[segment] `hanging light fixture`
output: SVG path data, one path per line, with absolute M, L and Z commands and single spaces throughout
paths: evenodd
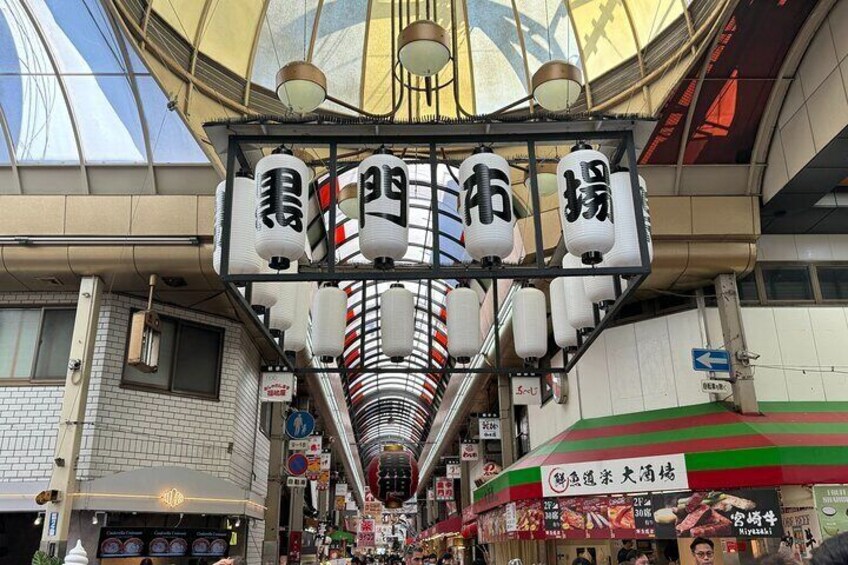
M 346 185 L 339 190 L 338 197 L 338 205 L 343 214 L 350 219 L 355 220 L 359 220 L 359 209 L 358 186 L 356 182 L 353 182 Z
M 399 33 L 398 40 L 398 57 L 401 64 L 405 69 L 416 76 L 429 77 L 438 73 L 450 61 L 450 40 L 447 32 L 442 26 L 431 20 L 418 20 L 410 24 Z
M 547 350 L 547 327 L 546 316 L 547 312 L 544 292 L 529 285 L 516 291 L 513 301 L 513 316 L 512 320 L 515 349 L 516 354 L 529 363 L 533 363 L 546 354 Z
M 296 262 L 304 254 L 306 242 L 309 171 L 305 163 L 296 157 L 287 149 L 277 148 L 274 154 L 261 158 L 256 167 L 255 234 L 254 239 L 256 252 L 274 269 L 287 269 L 292 261 Z
M 583 277 L 564 277 L 564 293 L 567 321 L 574 328 L 585 333 L 595 326 L 593 306 L 586 294 Z M 582 268 L 581 260 L 570 253 L 563 258 L 563 268 Z
M 557 193 L 557 177 L 556 173 L 557 165 L 556 161 L 543 160 L 536 163 L 536 176 L 539 192 L 541 196 L 549 196 Z M 527 190 L 532 190 L 532 187 L 529 168 L 524 177 L 524 185 Z
M 395 363 L 399 363 L 406 357 L 412 354 L 413 350 L 414 316 L 414 298 L 412 293 L 401 284 L 397 283 L 391 285 L 389 289 L 383 292 L 380 299 L 380 335 L 382 351 L 387 356 Z
M 378 268 L 388 269 L 393 267 L 394 261 L 402 259 L 408 249 L 409 229 L 409 217 L 408 168 L 403 160 L 393 155 L 386 148 L 381 148 L 378 152 L 362 161 L 358 167 L 359 181 L 359 240 L 361 253 Z
M 313 353 L 327 363 L 343 354 L 347 308 L 347 296 L 345 292 L 336 286 L 324 286 L 317 291 L 312 308 L 312 339 Z
M 457 287 L 449 292 L 446 299 L 447 337 L 449 353 L 460 363 L 469 363 L 472 357 L 480 351 L 482 340 L 480 325 L 480 305 L 477 293 L 469 287 Z
M 512 192 L 509 165 L 504 158 L 492 152 L 490 148 L 480 146 L 473 154 L 461 163 L 459 170 L 461 213 L 464 230 L 464 241 L 466 250 L 470 256 L 487 268 L 500 265 L 503 259 L 512 253 L 514 245 L 514 227 L 515 219 L 512 208 Z
M 230 274 L 254 274 L 259 273 L 263 262 L 254 249 L 254 219 L 253 214 L 255 198 L 255 189 L 253 181 L 249 176 L 241 173 L 234 178 L 233 188 L 232 217 L 230 228 L 229 251 L 230 257 L 228 270 Z M 226 188 L 226 181 L 221 181 L 216 188 L 216 200 L 214 233 L 213 266 L 216 273 L 221 274 L 221 263 L 224 211 L 224 199 Z
M 615 239 L 615 230 L 613 222 L 613 204 L 610 186 L 609 161 L 603 153 L 581 143 L 572 148 L 572 152 L 562 158 L 557 168 L 557 177 L 559 188 L 560 220 L 562 224 L 564 239 L 568 252 L 582 259 L 583 264 L 592 265 L 599 263 L 603 257 L 613 246 Z
M 582 90 L 583 84 L 582 72 L 577 66 L 562 60 L 553 60 L 545 63 L 535 72 L 531 80 L 533 97 L 539 105 L 552 112 L 559 112 L 569 109 L 577 100 Z
M 292 111 L 301 114 L 310 113 L 319 107 L 327 97 L 327 83 L 325 75 L 317 66 L 305 61 L 293 61 L 284 66 L 276 74 L 276 93 L 281 102 Z
M 567 278 L 565 277 L 560 277 L 552 280 L 550 286 L 550 299 L 551 317 L 555 341 L 560 348 L 567 349 L 578 347 L 577 330 L 569 323 L 565 299 L 565 291 L 564 284 Z
M 295 303 L 295 313 L 290 327 L 283 333 L 283 337 L 281 345 L 284 351 L 296 353 L 301 351 L 305 348 L 309 319 L 309 313 L 313 288 L 313 284 L 306 282 L 297 282 L 296 296 Z
M 615 243 L 612 249 L 605 255 L 604 260 L 606 264 L 612 267 L 629 267 L 641 265 L 641 255 L 629 170 L 620 170 L 610 175 L 611 187 L 614 205 L 615 223 Z M 645 181 L 640 174 L 638 178 L 642 199 L 643 213 L 645 221 L 649 260 L 653 260 L 653 249 L 651 235 L 650 215 L 647 202 L 647 193 Z

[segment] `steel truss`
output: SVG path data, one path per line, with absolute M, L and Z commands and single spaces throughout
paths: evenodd
M 492 283 L 494 320 L 494 367 L 466 367 L 449 360 L 446 366 L 381 367 L 368 365 L 345 367 L 340 357 L 336 367 L 322 365 L 298 367 L 278 349 L 281 362 L 296 374 L 325 373 L 354 377 L 359 373 L 384 374 L 480 374 L 539 375 L 569 372 L 650 273 L 650 267 L 642 195 L 639 187 L 634 132 L 639 120 L 594 118 L 585 120 L 516 122 L 410 123 L 261 123 L 239 122 L 207 125 L 208 130 L 220 153 L 226 152 L 226 187 L 222 231 L 221 278 L 238 297 L 241 307 L 249 310 L 250 284 L 256 282 L 313 282 L 489 279 Z M 328 149 L 329 195 L 327 237 L 327 252 L 324 259 L 300 264 L 297 273 L 234 275 L 229 273 L 229 247 L 234 180 L 238 170 L 252 171 L 251 158 L 261 157 L 263 150 L 284 145 L 307 149 Z M 428 264 L 399 264 L 389 270 L 381 270 L 370 264 L 336 264 L 337 193 L 331 188 L 337 185 L 340 148 L 376 148 L 382 145 L 417 149 L 429 153 L 431 199 L 432 261 Z M 476 265 L 442 265 L 439 237 L 439 189 L 437 180 L 438 152 L 448 146 L 470 149 L 480 144 L 496 147 L 526 145 L 526 165 L 529 172 L 536 261 L 529 265 L 502 265 L 492 269 Z M 567 145 L 580 141 L 595 142 L 611 150 L 610 166 L 613 170 L 625 161 L 629 169 L 642 264 L 624 268 L 602 267 L 562 268 L 560 264 L 565 252 L 562 236 L 552 257 L 544 257 L 536 151 L 537 145 Z M 616 299 L 602 311 L 595 305 L 595 327 L 590 331 L 578 334 L 578 347 L 563 351 L 564 366 L 559 368 L 505 367 L 501 363 L 498 279 L 507 279 L 523 282 L 560 277 L 600 275 L 614 276 Z M 433 344 L 433 315 L 428 313 L 428 341 Z M 247 300 L 235 290 L 235 285 L 247 285 Z M 367 331 L 360 327 L 361 343 L 365 343 Z M 622 278 L 629 279 L 625 288 Z M 266 337 L 274 340 L 269 330 Z

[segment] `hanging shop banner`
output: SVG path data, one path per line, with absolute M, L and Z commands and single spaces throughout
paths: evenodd
M 463 442 L 460 446 L 460 460 L 464 462 L 471 462 L 479 460 L 479 446 L 478 442 Z
M 225 530 L 174 529 L 149 528 L 101 528 L 97 554 L 100 559 L 134 557 L 224 557 L 228 556 L 231 531 Z
M 652 500 L 656 535 L 657 539 L 666 539 L 698 537 L 780 538 L 783 534 L 779 495 L 775 489 L 739 489 L 730 491 L 703 491 L 654 494 Z
M 330 471 L 322 469 L 319 474 L 317 481 L 317 490 L 321 491 L 325 491 L 329 490 L 330 478 Z
M 814 503 L 823 538 L 833 537 L 848 530 L 848 485 L 813 486 Z
M 540 381 L 538 377 L 512 377 L 510 380 L 511 384 L 513 405 L 541 405 L 542 395 Z
M 454 500 L 454 485 L 453 480 L 446 477 L 440 477 L 436 479 L 435 488 L 435 496 L 437 501 L 445 501 Z
M 342 496 L 346 495 L 348 491 L 348 487 L 347 483 L 340 483 L 340 482 L 335 484 L 335 488 L 334 491 L 336 496 Z
M 608 504 L 608 519 L 612 538 L 621 539 L 630 539 L 635 538 L 636 530 L 636 524 L 634 506 L 634 498 L 627 496 L 609 497 Z
M 427 488 L 427 500 L 430 501 L 434 501 L 435 499 L 435 490 L 431 488 Z
M 376 542 L 376 525 L 374 519 L 362 519 L 359 524 L 359 529 L 357 537 L 357 547 L 374 547 Z
M 545 498 L 543 501 L 544 525 L 546 536 L 553 539 L 559 539 L 563 531 L 562 524 L 562 515 L 560 510 L 559 499 L 555 498 Z
M 331 453 L 320 453 L 320 469 L 323 471 L 329 471 L 331 468 Z
M 635 522 L 635 531 L 633 537 L 640 539 L 649 539 L 655 537 L 655 525 L 652 506 L 652 498 L 650 494 L 642 494 L 632 496 L 633 504 L 633 511 Z
M 317 435 L 313 435 L 308 438 L 309 443 L 306 451 L 308 455 L 312 455 L 317 456 L 321 455 L 323 447 L 323 436 Z
M 261 372 L 261 380 L 260 401 L 265 402 L 291 402 L 294 396 L 296 379 L 292 373 L 284 372 L 269 372 Z
M 511 502 L 506 504 L 504 508 L 504 526 L 506 532 L 513 532 L 517 531 L 517 521 L 516 502 Z
M 309 480 L 318 480 L 321 470 L 321 461 L 320 456 L 307 456 L 306 458 L 308 463 L 307 468 L 305 475 Z
M 334 501 L 334 509 L 340 512 L 345 510 L 346 503 L 346 499 L 344 495 L 336 495 Z
M 479 417 L 479 436 L 481 440 L 501 440 L 500 420 L 495 417 Z
M 446 477 L 449 479 L 461 479 L 461 466 L 458 464 L 446 464 Z
M 543 497 L 547 497 L 640 492 L 662 489 L 672 490 L 689 488 L 684 455 L 680 454 L 667 455 L 637 458 L 546 465 L 541 467 Z

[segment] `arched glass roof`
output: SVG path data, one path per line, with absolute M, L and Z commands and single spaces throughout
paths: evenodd
M 391 281 L 348 282 L 340 285 L 348 294 L 348 315 L 343 364 L 350 369 L 362 367 L 388 369 L 380 374 L 366 371 L 349 373 L 344 384 L 346 398 L 362 459 L 366 463 L 387 442 L 402 443 L 419 455 L 447 384 L 447 376 L 425 371 L 428 367 L 446 367 L 448 362 L 445 309 L 446 295 L 458 282 L 435 280 L 429 284 L 425 281 L 404 281 L 404 286 L 413 293 L 415 308 L 414 320 L 415 326 L 413 354 L 397 364 L 382 352 L 380 344 L 380 295 L 391 286 Z M 431 177 L 429 164 L 409 164 L 410 200 L 410 247 L 402 262 L 428 263 L 432 258 Z M 439 164 L 435 181 L 438 186 L 441 264 L 453 264 L 468 260 L 461 240 L 462 228 L 457 210 L 458 186 L 453 177 L 457 172 Z M 366 263 L 358 248 L 358 223 L 348 218 L 337 208 L 338 227 L 335 233 L 338 263 Z M 326 227 L 329 223 L 327 194 L 330 188 L 326 178 L 318 191 Z M 356 181 L 356 168 L 343 168 L 338 177 L 339 187 Z M 421 373 L 391 373 L 392 368 L 419 368 Z M 478 283 L 474 283 L 482 298 L 484 290 Z
M 36 192 L 128 192 L 133 185 L 137 192 L 156 192 L 158 176 L 153 166 L 186 165 L 200 166 L 209 178 L 210 162 L 179 115 L 168 110 L 168 98 L 98 0 L 0 0 L 0 166 L 13 173 L 11 183 L 0 183 L 0 192 L 29 192 L 29 177 L 39 178 L 43 171 L 27 175 L 30 168 L 48 166 L 76 168 L 79 176 L 71 176 L 51 191 L 45 186 L 38 186 Z M 127 177 L 118 180 L 96 173 L 117 166 L 128 168 Z M 211 187 L 203 186 L 203 192 L 212 191 Z

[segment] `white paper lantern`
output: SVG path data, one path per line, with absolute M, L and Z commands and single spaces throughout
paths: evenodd
M 584 277 L 564 277 L 564 293 L 567 319 L 569 324 L 573 327 L 579 330 L 586 330 L 594 327 L 595 323 L 593 306 L 586 294 L 584 282 Z M 563 260 L 563 268 L 581 268 L 582 264 L 580 259 L 570 254 L 566 254 Z
M 513 299 L 513 334 L 516 354 L 527 361 L 532 362 L 544 356 L 547 351 L 547 322 L 546 317 L 547 311 L 544 293 L 540 290 L 532 287 L 524 287 L 517 291 Z
M 609 303 L 614 302 L 616 298 L 614 282 L 614 277 L 607 275 L 591 276 L 583 277 L 584 287 L 587 297 L 590 302 L 606 307 Z M 596 266 L 603 267 L 607 266 L 606 259 Z
M 298 283 L 294 282 L 283 282 L 281 283 L 274 283 L 274 288 L 277 298 L 275 303 L 271 310 L 269 320 L 269 327 L 273 330 L 284 332 L 290 328 L 296 315 L 298 295 Z M 297 264 L 295 263 L 282 272 L 292 274 L 297 272 Z
M 639 240 L 629 171 L 623 170 L 611 174 L 610 179 L 614 205 L 615 229 L 615 244 L 605 257 L 606 264 L 612 267 L 632 267 L 641 265 L 641 258 Z M 651 235 L 650 215 L 647 203 L 647 193 L 645 181 L 642 177 L 638 175 L 640 190 L 642 194 L 643 212 L 645 221 L 649 258 L 652 262 L 653 256 L 653 249 Z
M 263 262 L 254 249 L 254 213 L 255 189 L 253 180 L 245 176 L 236 176 L 233 183 L 234 188 L 232 206 L 233 217 L 230 225 L 229 274 L 235 275 L 259 273 Z M 224 209 L 224 199 L 226 188 L 226 181 L 221 181 L 216 188 L 216 200 L 213 261 L 213 267 L 216 273 L 221 274 L 221 263 Z
M 296 304 L 294 317 L 291 326 L 283 333 L 282 347 L 285 352 L 301 352 L 306 346 L 306 340 L 308 328 L 310 307 L 312 300 L 313 284 L 308 282 L 298 282 L 293 284 L 297 285 L 296 292 Z
M 315 296 L 312 309 L 312 344 L 314 354 L 326 362 L 331 361 L 343 353 L 345 333 L 347 308 L 347 294 L 339 288 L 334 286 L 326 286 L 319 289 Z
M 380 333 L 382 352 L 394 362 L 399 362 L 413 353 L 414 315 L 414 298 L 412 293 L 400 284 L 393 284 L 390 288 L 383 292 L 380 298 Z
M 464 231 L 464 243 L 468 254 L 486 267 L 499 265 L 503 259 L 512 253 L 514 245 L 514 227 L 515 219 L 512 208 L 512 192 L 509 166 L 506 160 L 487 149 L 482 148 L 461 163 L 459 170 L 461 212 Z
M 251 285 L 251 298 L 250 302 L 252 306 L 260 306 L 267 309 L 271 308 L 277 303 L 280 283 L 270 282 L 253 282 Z M 266 265 L 261 265 L 260 274 L 277 274 L 276 270 L 271 268 Z
M 307 226 L 308 185 L 310 177 L 308 169 L 304 162 L 290 154 L 280 152 L 261 158 L 256 167 L 255 245 L 257 253 L 277 269 L 286 269 L 291 262 L 296 262 L 305 252 Z
M 565 294 L 564 285 L 566 277 L 552 279 L 550 286 L 550 299 L 551 317 L 555 341 L 559 347 L 565 349 L 577 347 L 578 343 L 577 335 L 577 331 L 568 321 L 565 299 Z
M 480 303 L 477 293 L 469 287 L 457 287 L 449 292 L 446 299 L 447 334 L 448 348 L 449 353 L 460 363 L 468 363 L 472 357 L 480 351 L 482 340 L 480 328 Z
M 565 242 L 568 252 L 581 258 L 584 264 L 597 264 L 602 260 L 602 256 L 612 248 L 615 240 L 615 228 L 613 222 L 613 201 L 610 187 L 609 162 L 605 155 L 584 145 L 576 145 L 570 153 L 561 159 L 557 169 L 557 177 L 559 189 L 560 216 Z
M 409 229 L 409 201 L 408 168 L 403 160 L 388 153 L 378 153 L 363 160 L 358 167 L 359 183 L 359 243 L 362 254 L 379 268 L 391 268 L 396 260 L 402 259 L 408 249 Z

